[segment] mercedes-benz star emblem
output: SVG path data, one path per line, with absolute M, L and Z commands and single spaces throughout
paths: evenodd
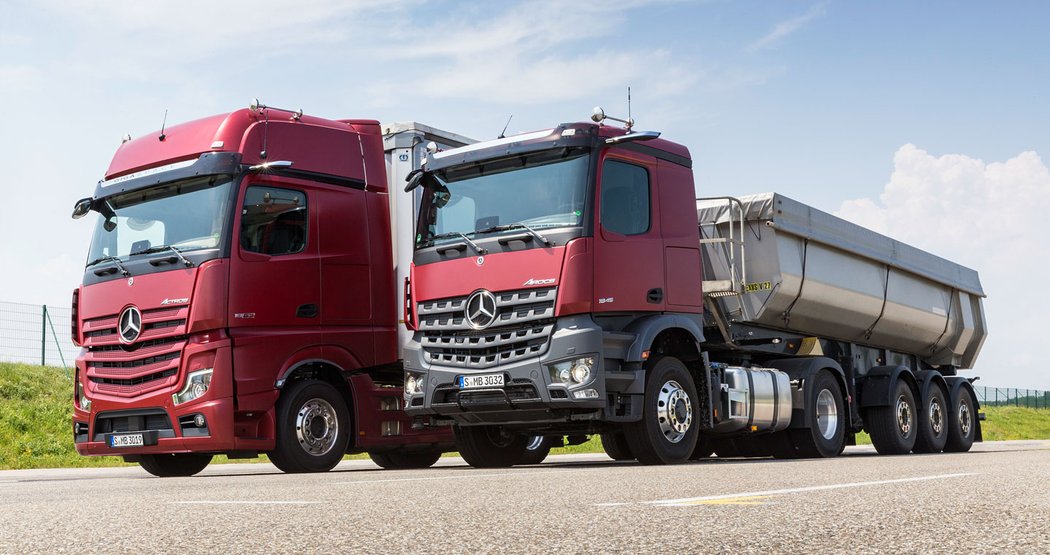
M 496 300 L 495 296 L 490 292 L 486 290 L 480 290 L 473 293 L 468 297 L 465 308 L 465 317 L 470 326 L 475 329 L 482 329 L 487 327 L 495 321 L 497 315 Z
M 118 333 L 120 341 L 126 344 L 130 344 L 136 341 L 140 336 L 142 325 L 142 316 L 140 310 L 134 306 L 128 306 L 120 315 L 118 319 Z

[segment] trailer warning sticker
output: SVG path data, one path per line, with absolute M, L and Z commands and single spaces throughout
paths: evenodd
M 772 284 L 769 280 L 764 282 L 750 283 L 744 284 L 745 291 L 750 293 L 753 292 L 763 291 L 772 289 Z

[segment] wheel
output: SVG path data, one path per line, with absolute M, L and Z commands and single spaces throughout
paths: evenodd
M 699 424 L 693 415 L 695 408 L 699 407 L 693 380 L 683 363 L 675 357 L 666 356 L 648 362 L 645 395 L 641 420 L 624 425 L 625 436 L 633 454 L 642 464 L 675 464 L 684 462 L 692 455 L 698 434 Z
M 488 468 L 507 467 L 520 464 L 525 454 L 528 437 L 523 435 L 507 433 L 501 426 L 466 426 L 454 425 L 453 429 L 458 450 L 466 462 L 472 466 L 479 468 Z
M 624 460 L 631 460 L 635 458 L 631 451 L 623 432 L 607 432 L 600 435 L 601 443 L 605 452 L 611 459 L 619 461 Z
M 178 454 L 163 454 L 141 455 L 138 461 L 142 468 L 151 474 L 158 477 L 185 477 L 192 476 L 202 471 L 210 462 L 213 456 L 209 454 L 180 453 Z
M 395 452 L 374 453 L 369 451 L 369 456 L 373 462 L 382 468 L 387 469 L 416 469 L 429 468 L 439 460 L 442 454 L 440 450 L 437 451 Z
M 336 466 L 345 454 L 350 431 L 348 411 L 342 396 L 330 383 L 314 380 L 294 381 L 284 390 L 277 404 L 276 433 L 275 449 L 268 453 L 271 462 L 281 470 L 288 473 L 325 472 Z
M 714 452 L 714 446 L 711 438 L 702 434 L 699 434 L 693 451 L 689 458 L 691 460 L 699 460 L 709 458 Z
M 541 436 L 532 436 L 528 438 L 525 452 L 521 460 L 520 464 L 539 464 L 543 462 L 548 455 L 552 447 L 553 442 L 553 438 Z
M 838 382 L 832 373 L 826 370 L 821 370 L 812 377 L 811 395 L 807 398 L 804 413 L 806 427 L 788 430 L 794 458 L 827 458 L 836 456 L 844 449 L 846 430 L 846 409 L 841 389 Z M 772 449 L 773 453 L 779 456 L 785 454 L 779 449 Z
M 917 434 L 917 412 L 914 394 L 906 381 L 898 380 L 894 387 L 890 406 L 870 408 L 865 422 L 872 442 L 879 455 L 907 454 L 914 446 Z
M 953 401 L 951 410 L 948 416 L 948 437 L 944 448 L 945 452 L 965 452 L 970 450 L 975 439 L 977 422 L 976 418 L 975 401 L 968 390 L 960 388 L 957 392 L 956 397 Z
M 949 412 L 944 391 L 939 386 L 931 384 L 926 396 L 919 405 L 918 428 L 913 453 L 937 453 L 943 450 L 948 439 L 948 418 Z

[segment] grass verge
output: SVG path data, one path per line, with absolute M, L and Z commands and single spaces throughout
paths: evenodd
M 72 439 L 72 380 L 65 369 L 0 362 L 0 469 L 117 466 L 126 465 L 120 457 L 84 457 L 76 453 Z M 1050 410 L 1015 407 L 982 407 L 988 419 L 982 423 L 984 439 L 989 441 L 1015 439 L 1050 439 Z M 553 449 L 551 454 L 602 453 L 600 437 L 593 436 L 583 444 Z M 265 455 L 254 459 L 239 459 L 233 462 L 267 462 Z M 863 433 L 857 436 L 857 444 L 870 444 L 870 439 Z M 347 459 L 364 459 L 367 455 L 348 455 Z M 213 461 L 217 463 L 227 462 L 226 457 L 219 456 Z

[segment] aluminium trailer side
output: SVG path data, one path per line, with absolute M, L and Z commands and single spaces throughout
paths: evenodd
M 928 366 L 948 370 L 972 368 L 987 334 L 982 300 L 985 296 L 977 272 L 776 193 L 765 193 L 737 198 L 699 199 L 697 206 L 703 252 L 703 277 L 709 311 L 721 320 L 730 343 L 742 339 L 735 329 L 751 326 L 837 340 L 915 356 Z M 858 374 L 862 376 L 869 364 L 858 364 Z

